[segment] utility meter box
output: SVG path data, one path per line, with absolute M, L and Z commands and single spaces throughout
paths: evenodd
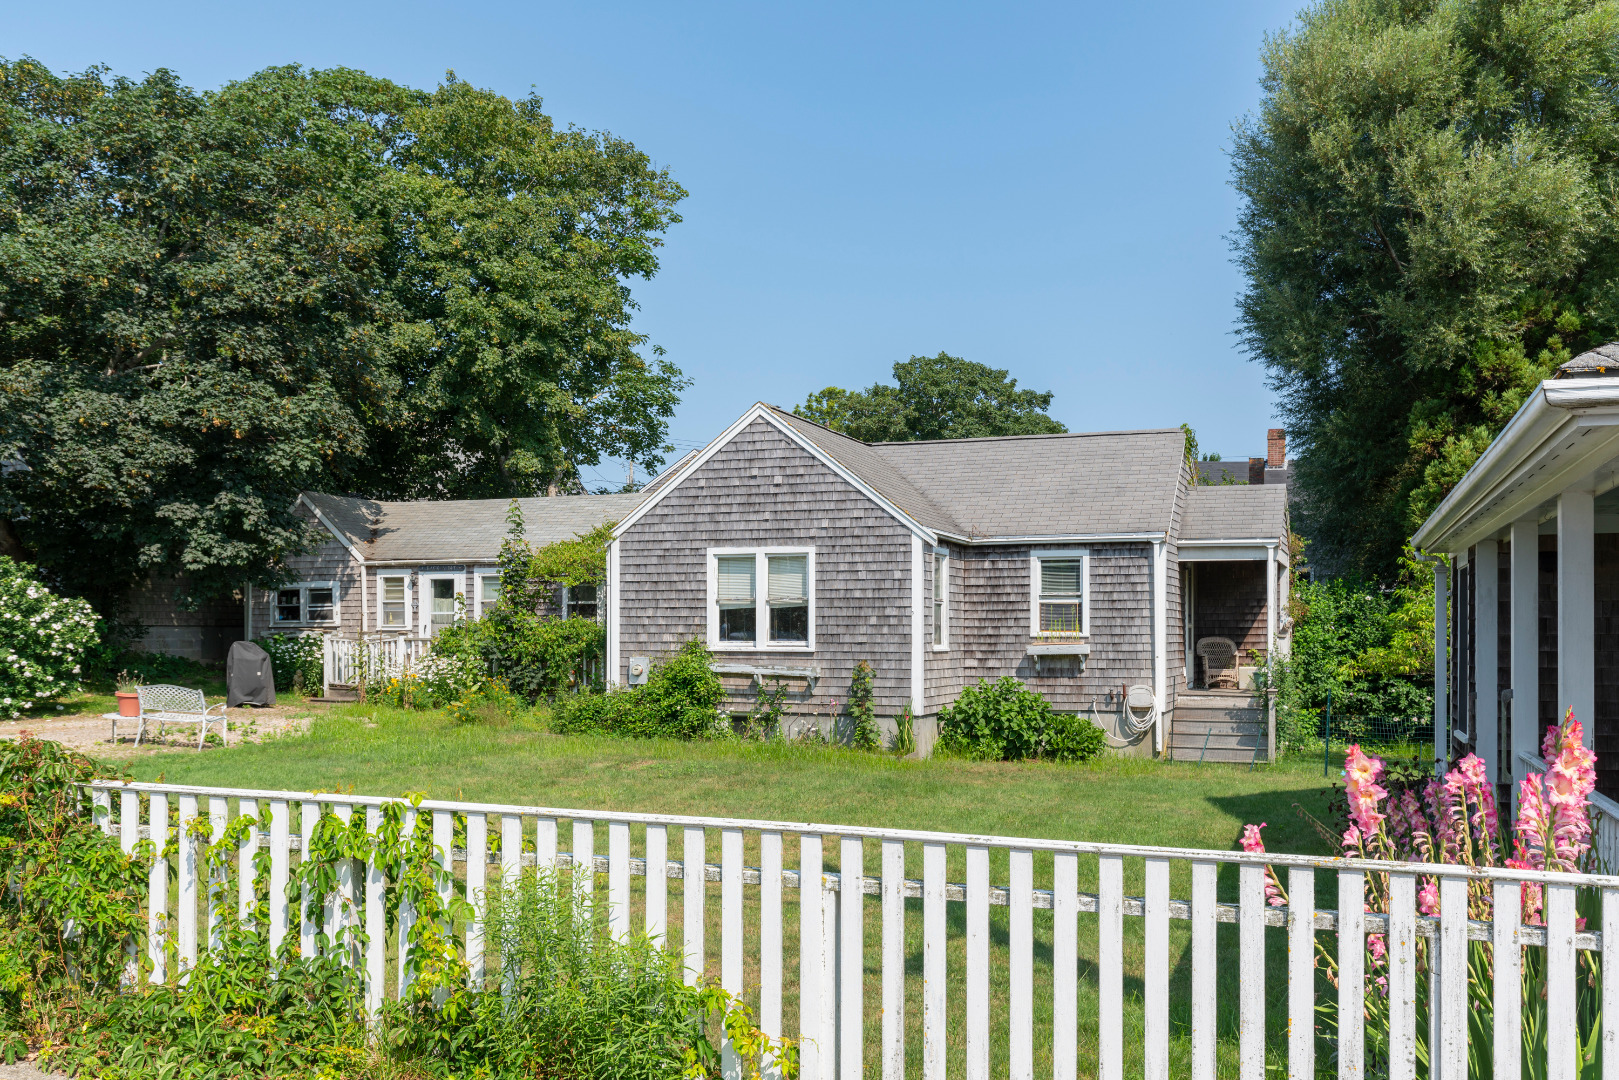
M 650 660 L 646 657 L 630 657 L 628 663 L 628 685 L 635 686 L 647 683 L 650 666 Z

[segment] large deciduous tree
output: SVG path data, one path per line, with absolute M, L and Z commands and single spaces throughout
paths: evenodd
M 183 575 L 196 598 L 223 593 L 247 578 L 270 581 L 308 536 L 291 508 L 298 490 L 318 488 L 384 497 L 533 495 L 612 453 L 656 464 L 682 378 L 669 363 L 641 359 L 626 279 L 656 271 L 655 250 L 683 191 L 630 145 L 608 135 L 556 129 L 535 98 L 513 102 L 451 79 L 427 94 L 348 70 L 270 69 L 215 92 L 195 93 L 164 70 L 136 82 L 96 70 L 62 78 L 29 59 L 0 65 L 0 514 L 9 545 L 106 607 L 148 572 Z
M 1442 498 L 1537 384 L 1573 353 L 1619 336 L 1619 7 L 1590 0 L 1329 0 L 1303 11 L 1295 28 L 1269 39 L 1264 50 L 1263 102 L 1258 114 L 1239 125 L 1233 153 L 1235 183 L 1245 202 L 1234 241 L 1249 282 L 1241 303 L 1241 332 L 1251 355 L 1266 365 L 1299 458 L 1295 474 L 1317 565 L 1384 576 L 1395 567 L 1403 539 Z
M 914 356 L 893 366 L 894 386 L 879 384 L 854 392 L 832 385 L 809 395 L 806 402 L 794 409 L 796 414 L 853 437 L 869 442 L 948 439 L 1066 432 L 1065 427 L 1047 414 L 1053 393 L 1019 389 L 1007 371 L 942 353 L 932 357 Z

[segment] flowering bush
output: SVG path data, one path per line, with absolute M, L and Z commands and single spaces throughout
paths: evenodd
M 409 671 L 384 681 L 375 691 L 385 702 L 407 708 L 442 708 L 454 702 L 492 692 L 493 681 L 483 661 L 478 655 L 438 651 L 436 647 L 433 651 L 417 660 Z M 500 694 L 510 693 L 502 683 Z
M 83 655 L 97 642 L 96 618 L 88 602 L 55 595 L 32 575 L 30 566 L 0 556 L 0 718 L 12 719 L 37 703 L 76 689 Z
M 276 689 L 281 692 L 305 691 L 314 692 L 322 687 L 324 663 L 322 637 L 318 634 L 274 633 L 255 641 L 270 657 Z
M 1593 871 L 1589 802 L 1596 785 L 1595 754 L 1583 745 L 1583 727 L 1570 710 L 1561 725 L 1549 728 L 1541 746 L 1546 772 L 1528 776 L 1518 787 L 1518 817 L 1505 834 L 1483 760 L 1472 754 L 1464 758 L 1441 780 L 1430 781 L 1420 795 L 1413 787 L 1393 793 L 1380 782 L 1386 779 L 1386 763 L 1355 745 L 1349 749 L 1344 773 L 1349 822 L 1339 841 L 1346 856 L 1364 859 L 1571 872 Z M 1367 936 L 1365 969 L 1376 990 L 1366 996 L 1366 1045 L 1369 1072 L 1379 1056 L 1385 1062 L 1389 1048 L 1388 951 L 1384 935 Z M 1535 949 L 1524 951 L 1521 1012 L 1525 1061 L 1545 1061 L 1546 1009 L 1544 955 Z M 1599 1020 L 1596 965 L 1590 952 L 1579 952 L 1583 973 L 1576 996 L 1582 1074 L 1600 1065 L 1596 1055 Z M 1468 991 L 1473 1022 L 1489 1032 L 1493 1007 L 1493 951 L 1483 942 L 1470 943 Z M 1495 907 L 1490 880 L 1470 880 L 1467 885 L 1468 919 L 1490 921 Z M 1389 912 L 1388 874 L 1366 874 L 1366 912 Z M 1419 874 L 1416 901 L 1420 915 L 1440 915 L 1439 881 Z M 1521 889 L 1523 922 L 1536 925 L 1543 922 L 1541 886 L 1526 882 Z M 1490 1076 L 1492 1048 L 1486 1038 L 1469 1040 L 1470 1076 Z M 1427 980 L 1418 978 L 1418 1059 L 1427 1061 Z M 1286 892 L 1271 868 L 1267 868 L 1266 901 L 1275 907 L 1287 904 Z M 1245 826 L 1241 840 L 1244 851 L 1263 852 L 1262 824 Z M 1317 942 L 1317 960 L 1335 986 L 1338 968 L 1336 958 Z M 1335 1002 L 1320 1007 L 1328 1026 L 1336 1026 Z M 1586 917 L 1596 899 L 1581 892 L 1579 908 Z M 1418 965 L 1426 969 L 1428 942 L 1420 942 Z

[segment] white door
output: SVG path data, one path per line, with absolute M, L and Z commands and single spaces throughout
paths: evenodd
M 435 637 L 440 630 L 456 621 L 458 610 L 458 594 L 461 583 L 460 576 L 430 576 L 425 578 L 421 611 L 423 624 L 422 636 Z

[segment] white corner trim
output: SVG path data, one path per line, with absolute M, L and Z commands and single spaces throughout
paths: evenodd
M 301 504 L 308 508 L 322 525 L 338 540 L 355 560 L 359 562 L 362 568 L 366 565 L 366 560 L 345 535 L 332 524 L 325 514 L 301 493 L 293 506 Z
M 913 533 L 911 545 L 912 638 L 911 645 L 911 710 L 913 717 L 922 716 L 925 699 L 925 663 L 924 640 L 925 625 L 924 606 L 926 600 L 923 538 Z
M 608 614 L 606 630 L 606 663 L 605 682 L 608 687 L 617 686 L 620 667 L 620 639 L 621 611 L 619 583 L 619 543 L 616 539 L 609 543 L 607 551 L 606 584 L 608 592 L 606 608 Z
M 1155 707 L 1154 740 L 1156 754 L 1163 754 L 1166 739 L 1165 710 L 1167 687 L 1167 544 L 1154 543 L 1152 555 L 1153 596 L 1152 601 L 1152 661 Z
M 843 465 L 778 417 L 773 408 L 761 402 L 754 405 L 697 455 L 673 477 L 615 527 L 612 535 L 620 537 L 674 490 L 680 486 L 756 419 L 764 419 L 793 443 L 827 467 L 870 499 L 897 521 L 930 543 L 937 542 L 937 535 L 923 526 Z

